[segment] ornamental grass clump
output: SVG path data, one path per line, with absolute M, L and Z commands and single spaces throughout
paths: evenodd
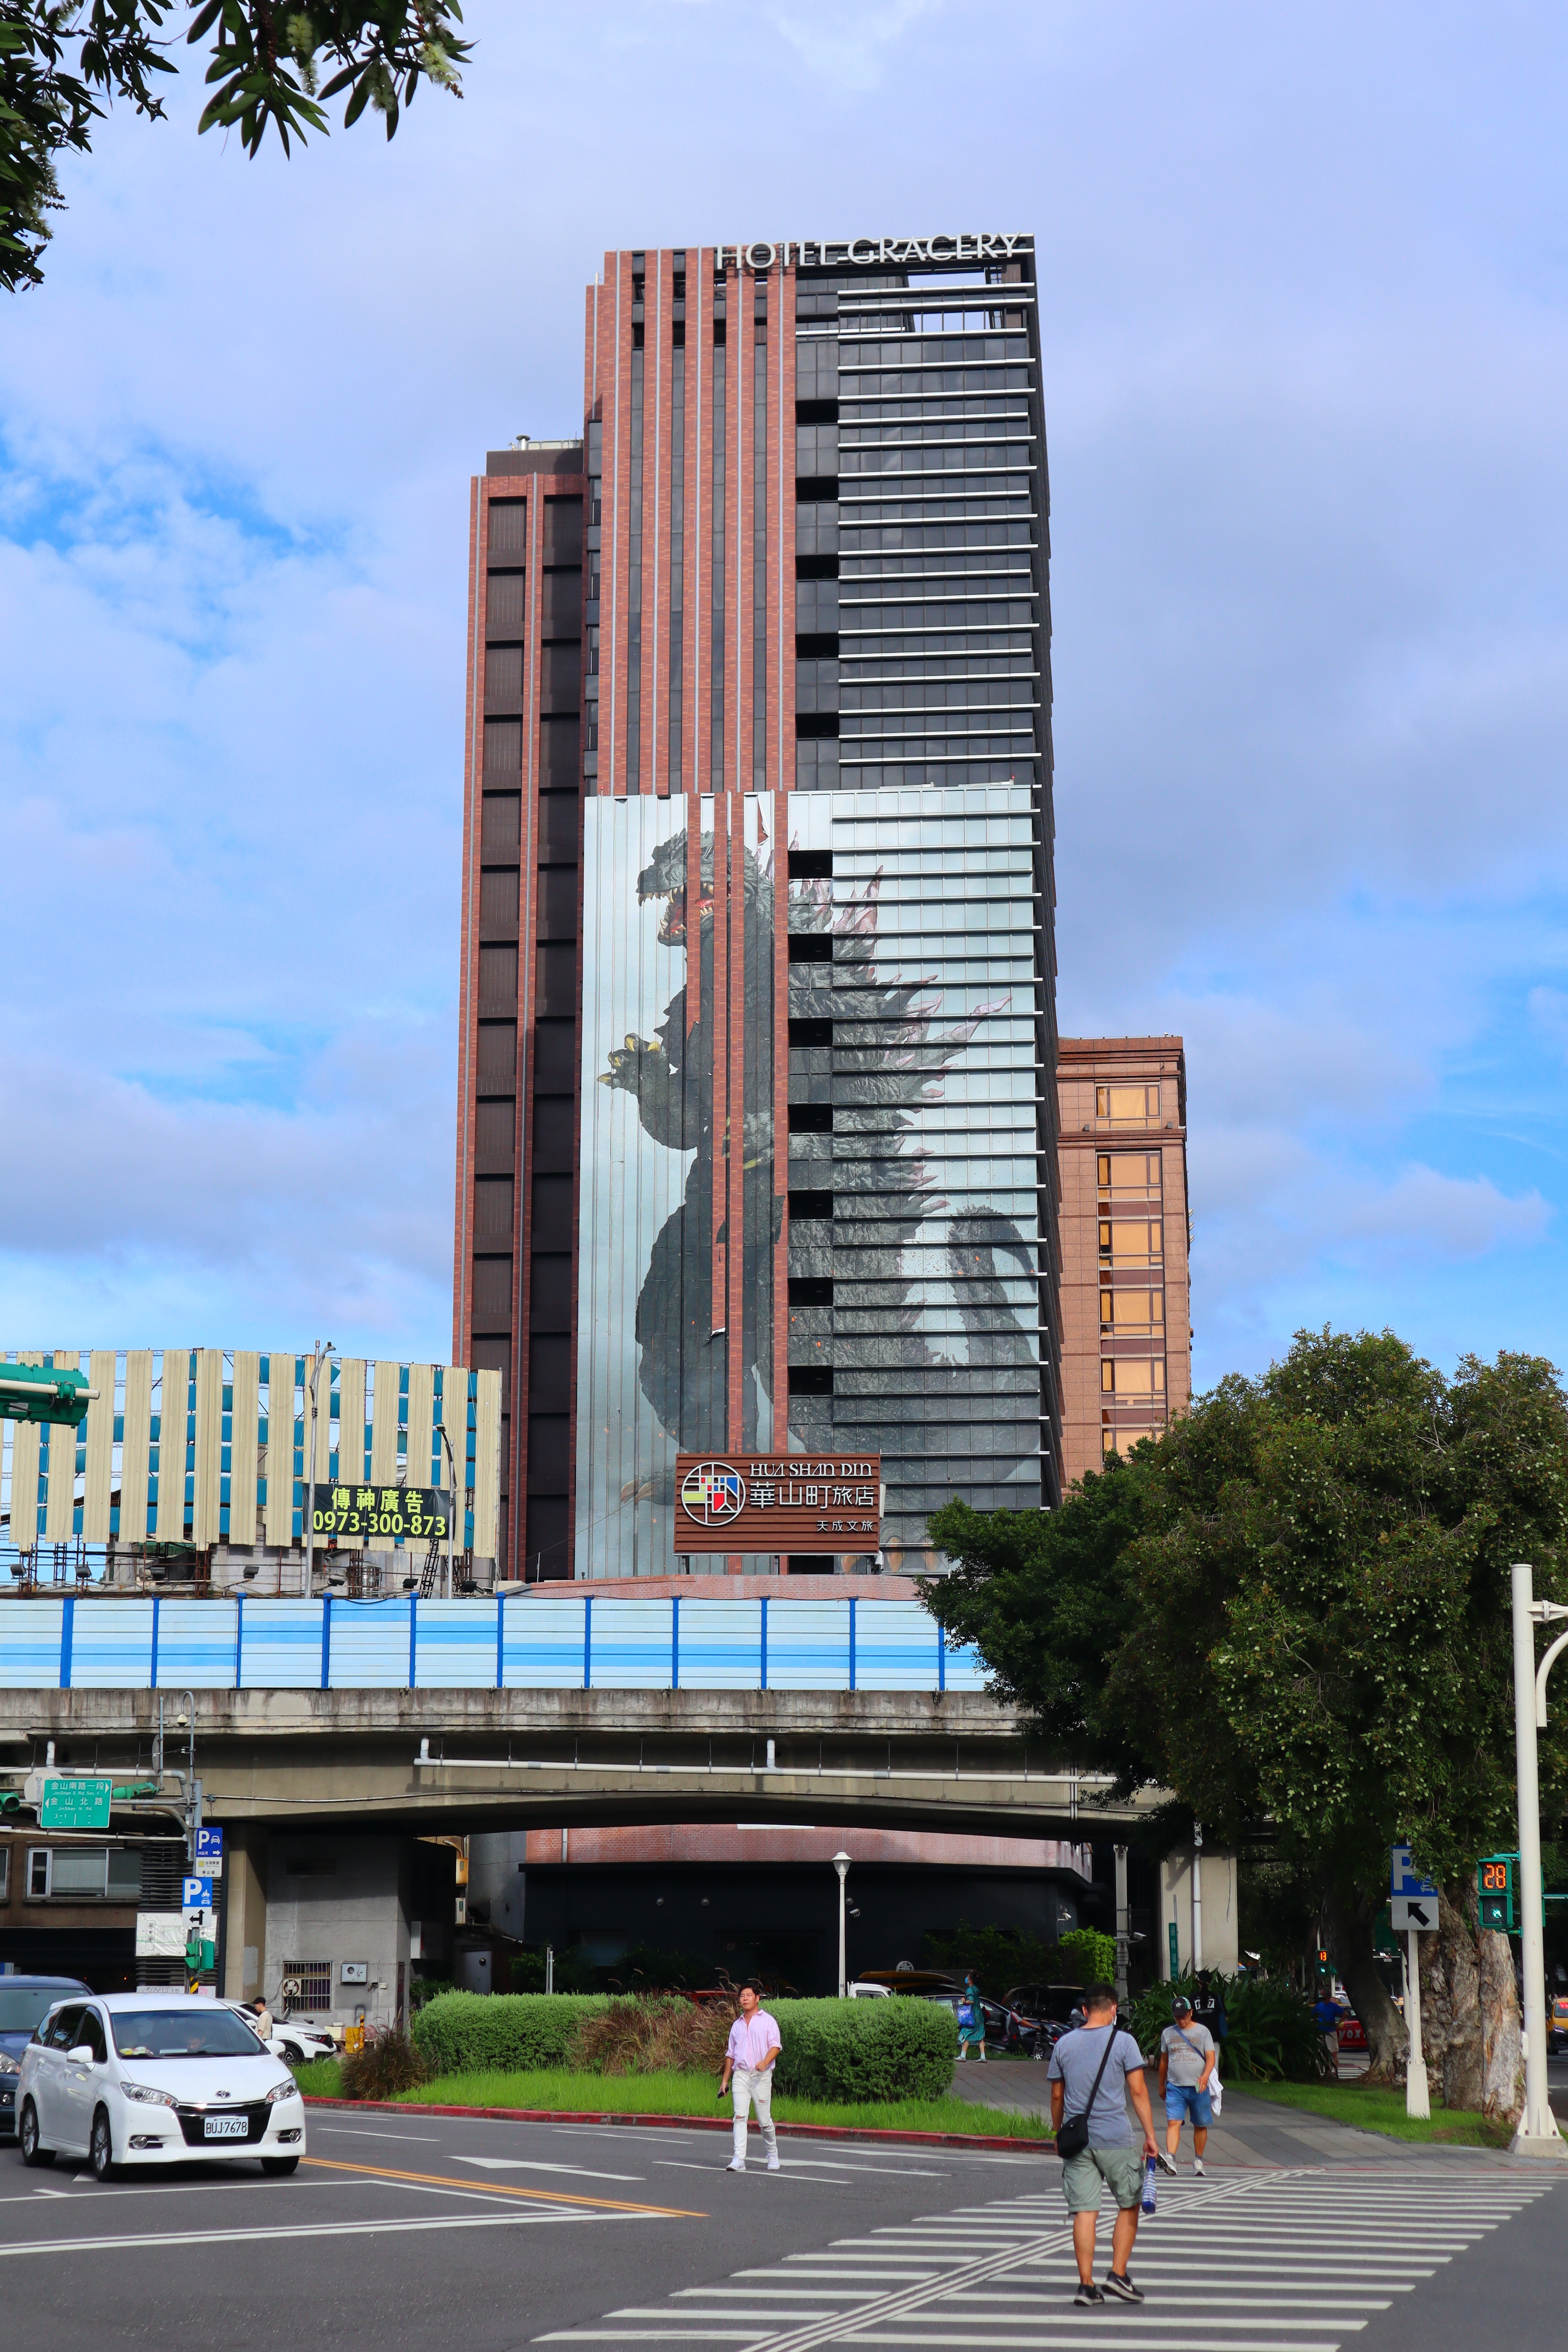
M 576 2032 L 574 2063 L 580 2067 L 609 2075 L 646 2074 L 668 2072 L 718 2074 L 721 2067 L 734 2011 L 729 2002 L 700 2004 L 675 1997 L 613 1999 L 605 2008 L 583 2018 Z
M 419 2086 L 430 2078 L 430 2068 L 416 2045 L 401 2032 L 388 2032 L 369 2042 L 360 2050 L 347 2053 L 341 2063 L 341 2095 L 349 2100 L 386 2099 Z

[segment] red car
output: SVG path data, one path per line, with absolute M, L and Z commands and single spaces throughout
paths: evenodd
M 1341 2019 L 1338 2029 L 1338 2039 L 1341 2051 L 1365 2051 L 1368 2047 L 1365 2031 L 1360 2020 L 1348 2011 Z

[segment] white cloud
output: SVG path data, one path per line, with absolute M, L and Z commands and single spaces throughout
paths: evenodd
M 862 92 L 877 87 L 885 78 L 890 57 L 917 21 L 942 12 L 942 0 L 883 0 L 883 4 L 859 7 L 842 0 L 817 0 L 817 5 L 799 5 L 767 10 L 767 18 L 788 47 L 814 74 L 847 91 Z
M 1568 992 L 1540 984 L 1530 991 L 1527 1002 L 1529 1014 L 1535 1030 L 1568 1059 Z
M 1560 126 L 1568 83 L 1554 17 L 1534 0 L 1500 23 L 1415 9 L 1103 11 L 1069 5 L 608 0 L 589 23 L 473 1 L 477 52 L 460 106 L 424 93 L 390 147 L 368 128 L 254 164 L 194 129 L 200 83 L 182 73 L 165 126 L 115 113 L 67 182 L 46 288 L 6 308 L 0 346 L 0 722 L 13 1129 L 28 1192 L 0 1273 L 8 1324 L 37 1335 L 58 1300 L 83 1337 L 238 1336 L 358 1317 L 362 1344 L 446 1346 L 468 477 L 488 445 L 573 427 L 580 406 L 582 289 L 606 247 L 736 235 L 996 223 L 1037 230 L 1050 457 L 1062 1026 L 1183 1029 L 1189 1041 L 1199 1339 L 1215 1360 L 1254 1363 L 1316 1312 L 1406 1318 L 1435 1353 L 1504 1341 L 1562 1311 L 1563 1160 L 1553 1140 L 1568 856 L 1561 746 L 1568 716 L 1568 341 L 1552 230 L 1568 198 Z

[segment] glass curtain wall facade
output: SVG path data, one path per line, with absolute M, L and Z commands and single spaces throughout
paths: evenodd
M 571 780 L 576 923 L 571 1245 L 542 1254 L 530 1226 L 540 1176 L 530 1065 L 546 1059 L 524 996 L 545 868 L 530 848 L 528 771 L 543 712 L 521 710 L 514 1159 L 487 1213 L 508 1269 L 482 1287 L 508 1329 L 472 1335 L 507 1351 L 511 1381 L 514 1573 L 669 1574 L 676 1450 L 880 1451 L 885 1478 L 884 1566 L 924 1566 L 926 1515 L 955 1493 L 980 1505 L 1051 1501 L 1060 1483 L 1047 506 L 1032 240 L 977 236 L 616 253 L 588 294 L 580 624 L 580 760 Z M 479 1169 L 459 1150 L 458 1328 L 478 1307 Z M 485 512 L 515 488 L 492 476 L 476 486 L 476 641 L 489 646 Z M 558 1259 L 552 1297 L 570 1303 L 570 1358 L 534 1318 L 542 1255 Z M 464 918 L 471 948 L 483 887 L 472 855 Z M 478 1047 L 459 1118 L 479 1128 Z M 547 1427 L 554 1495 L 534 1486 Z M 818 1557 L 778 1567 L 873 1566 Z

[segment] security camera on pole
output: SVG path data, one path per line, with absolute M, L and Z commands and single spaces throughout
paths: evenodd
M 1554 1640 L 1536 1667 L 1533 1627 L 1568 1618 L 1568 1607 L 1532 1599 L 1532 1566 L 1521 1563 L 1510 1567 L 1517 1762 L 1521 1920 L 1526 2080 L 1524 2108 L 1510 2149 L 1522 2154 L 1568 2156 L 1568 2144 L 1561 2135 L 1548 2102 L 1543 1931 L 1544 1906 L 1540 1838 L 1537 1730 L 1547 1722 L 1546 1686 L 1552 1665 L 1568 1643 L 1568 1633 Z

